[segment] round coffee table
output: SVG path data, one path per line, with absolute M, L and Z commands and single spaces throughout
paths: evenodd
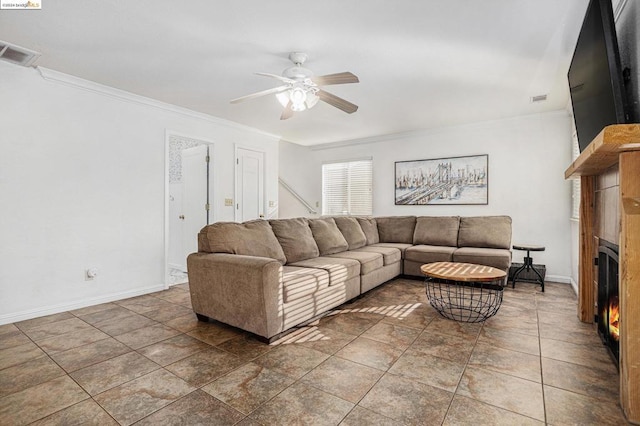
M 421 265 L 421 271 L 426 277 L 425 282 L 427 295 L 432 306 L 445 318 L 465 322 L 480 322 L 484 321 L 497 313 L 502 303 L 506 272 L 499 269 L 483 265 L 452 262 L 437 262 Z

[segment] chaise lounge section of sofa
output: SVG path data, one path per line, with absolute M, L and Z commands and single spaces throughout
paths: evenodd
M 508 271 L 511 261 L 511 219 L 507 216 L 455 217 L 400 216 L 380 217 L 340 217 L 315 219 L 301 218 L 251 221 L 243 223 L 219 222 L 204 227 L 198 235 L 198 252 L 190 255 L 187 260 L 192 306 L 201 321 L 213 319 L 250 332 L 267 341 L 274 340 L 291 328 L 306 322 L 400 275 L 421 276 L 420 265 L 438 261 L 452 261 L 484 264 Z

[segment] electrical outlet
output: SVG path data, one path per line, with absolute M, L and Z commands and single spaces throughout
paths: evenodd
M 269 201 L 269 207 L 275 207 L 275 201 Z
M 233 199 L 231 198 L 225 198 L 225 206 L 233 206 Z
M 320 205 L 319 201 L 316 201 L 315 206 L 317 207 L 321 206 Z
M 85 280 L 88 281 L 96 279 L 97 275 L 98 277 L 98 272 L 97 268 L 90 268 L 85 270 Z

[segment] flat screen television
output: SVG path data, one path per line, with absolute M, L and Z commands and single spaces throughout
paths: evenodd
M 580 152 L 595 138 L 605 126 L 612 124 L 623 124 L 628 122 L 628 111 L 626 103 L 620 59 L 611 0 L 591 0 L 588 6 L 568 73 L 570 93 Z

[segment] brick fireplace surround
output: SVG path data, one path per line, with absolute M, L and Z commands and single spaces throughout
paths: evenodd
M 625 415 L 630 422 L 640 424 L 640 175 L 640 124 L 606 126 L 565 172 L 565 178 L 581 178 L 581 183 L 578 318 L 584 322 L 593 323 L 596 299 L 597 274 L 594 270 L 593 260 L 597 255 L 599 238 L 619 244 L 620 334 L 620 401 Z

